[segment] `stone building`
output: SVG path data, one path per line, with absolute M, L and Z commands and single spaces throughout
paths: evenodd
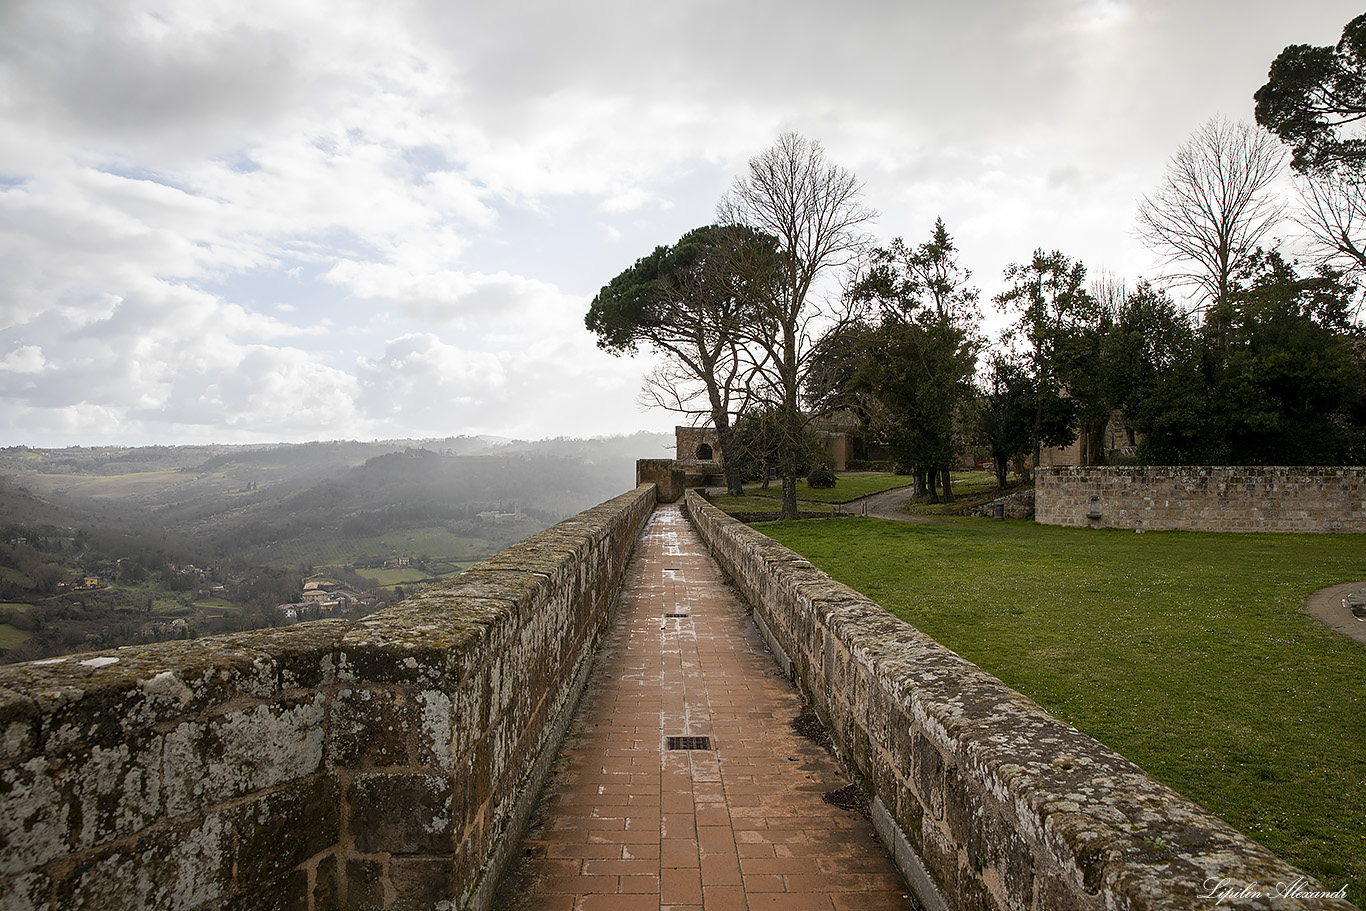
M 851 460 L 883 460 L 889 457 L 882 445 L 867 440 L 856 416 L 851 411 L 841 411 L 812 419 L 809 426 L 819 439 L 835 470 L 844 471 Z M 675 460 L 681 462 L 720 462 L 721 454 L 716 430 L 708 425 L 699 427 L 675 426 L 676 449 Z
M 1102 430 L 1097 444 L 1107 463 L 1115 455 L 1132 456 L 1141 438 L 1127 422 L 1122 411 L 1114 410 Z M 1039 467 L 1073 467 L 1084 466 L 1088 461 L 1094 465 L 1099 460 L 1094 456 L 1084 458 L 1084 444 L 1080 436 L 1068 447 L 1045 447 L 1041 449 L 1038 463 Z
M 708 425 L 699 427 L 675 426 L 676 445 L 675 460 L 681 462 L 706 461 L 720 461 L 720 449 L 717 432 L 713 427 Z

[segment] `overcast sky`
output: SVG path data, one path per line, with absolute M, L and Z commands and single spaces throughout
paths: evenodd
M 1002 269 L 1043 246 L 1130 280 L 1158 274 L 1154 257 L 1133 238 L 1134 208 L 1182 141 L 1212 115 L 1252 121 L 1252 94 L 1285 44 L 1334 44 L 1359 3 L 1252 0 L 978 0 L 974 2 L 754 0 L 716 2 L 359 0 L 0 0 L 0 446 L 370 439 L 486 433 L 535 439 L 670 428 L 675 417 L 635 404 L 646 360 L 614 358 L 596 349 L 582 318 L 595 291 L 638 257 L 713 219 L 717 201 L 750 159 L 790 129 L 815 140 L 863 181 L 877 237 L 920 243 L 942 215 L 985 299 L 1002 288 Z

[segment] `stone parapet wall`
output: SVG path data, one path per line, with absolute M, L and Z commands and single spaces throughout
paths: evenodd
M 1366 467 L 1061 467 L 1037 469 L 1035 520 L 1042 524 L 1120 529 L 1298 533 L 1366 533 Z
M 1149 776 L 1125 758 L 1046 713 L 1042 708 L 767 537 L 721 513 L 691 491 L 685 499 L 690 516 L 717 559 L 750 604 L 780 656 L 829 729 L 838 751 L 871 798 L 874 819 L 925 908 L 1079 911 L 1083 909 L 1187 909 L 1203 907 L 1344 911 L 1354 906 L 1337 898 L 1203 897 L 1220 881 L 1239 890 L 1272 891 L 1277 883 L 1294 883 L 1305 875 Z
M 662 503 L 671 503 L 678 499 L 686 488 L 687 474 L 682 466 L 674 460 L 662 459 L 637 459 L 636 470 L 637 484 L 655 484 L 658 501 Z
M 280 629 L 114 650 L 0 668 L 0 909 L 36 909 L 300 909 L 457 909 L 486 907 L 577 700 L 636 538 L 655 504 L 655 489 L 648 484 L 549 528 L 449 581 L 360 621 L 326 620 Z
M 672 503 L 682 496 L 686 489 L 706 486 L 711 481 L 720 484 L 725 484 L 721 477 L 721 463 L 713 461 L 688 461 L 644 459 L 637 461 L 636 472 L 637 484 L 655 484 L 658 494 L 658 501 L 662 503 Z

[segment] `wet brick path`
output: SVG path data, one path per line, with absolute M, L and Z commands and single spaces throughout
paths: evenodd
M 514 869 L 505 881 L 497 906 L 540 911 L 636 911 L 640 909 L 705 909 L 709 911 L 845 911 L 912 908 L 903 881 L 862 815 L 825 802 L 821 796 L 849 784 L 828 752 L 792 729 L 802 701 L 783 677 L 738 600 L 677 506 L 658 507 L 636 550 L 618 614 Z M 710 749 L 669 749 L 668 737 L 710 737 Z

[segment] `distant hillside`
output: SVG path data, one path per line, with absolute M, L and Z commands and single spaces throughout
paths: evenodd
M 55 450 L 16 447 L 0 450 L 0 505 L 7 520 L 75 525 L 129 522 L 133 531 L 165 533 L 214 542 L 231 541 L 243 527 L 291 526 L 291 536 L 303 526 L 336 533 L 340 520 L 368 513 L 456 515 L 465 505 L 483 510 L 506 502 L 549 521 L 577 512 L 633 486 L 635 459 L 656 456 L 672 444 L 668 435 L 643 433 L 630 436 L 583 440 L 505 441 L 470 436 L 428 441 L 332 442 L 269 446 L 83 447 Z
M 285 622 L 283 604 L 300 600 L 304 579 L 321 571 L 368 599 L 368 609 L 464 568 L 527 535 L 631 488 L 636 459 L 657 457 L 673 445 L 668 435 L 640 433 L 633 436 L 584 440 L 509 441 L 470 437 L 423 441 L 325 442 L 294 445 L 39 449 L 0 449 L 0 660 L 13 660 Z

